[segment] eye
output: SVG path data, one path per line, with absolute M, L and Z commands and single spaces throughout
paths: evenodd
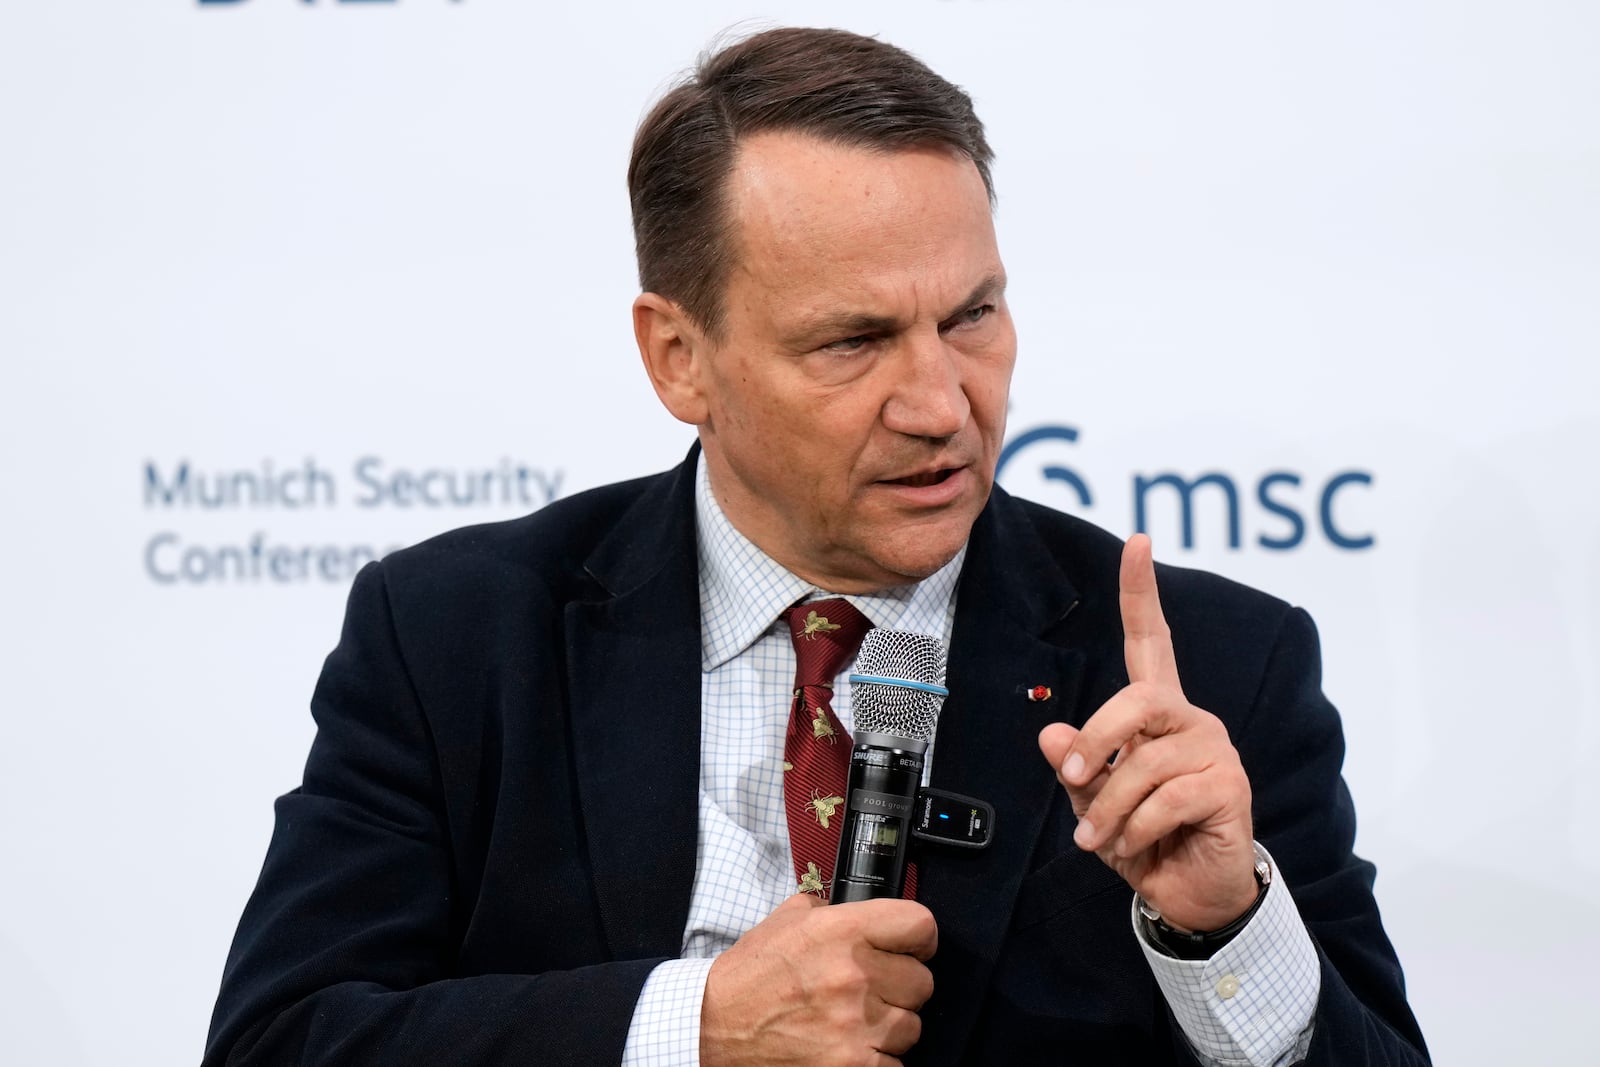
M 995 308 L 994 304 L 981 304 L 965 310 L 957 315 L 947 323 L 947 327 L 974 324 L 980 321 L 994 312 Z
M 954 315 L 940 324 L 940 330 L 941 334 L 954 330 L 977 325 L 995 311 L 995 305 L 991 303 L 985 303 L 968 308 Z
M 830 352 L 845 353 L 856 352 L 867 345 L 873 339 L 865 334 L 842 339 L 823 345 L 821 350 Z

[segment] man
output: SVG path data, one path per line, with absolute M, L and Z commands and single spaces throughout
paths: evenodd
M 838 31 L 776 30 L 727 47 L 663 100 L 641 125 L 629 174 L 643 287 L 633 317 L 645 368 L 668 411 L 698 429 L 698 447 L 674 473 L 585 493 L 517 522 L 447 534 L 364 570 L 312 704 L 320 727 L 302 787 L 279 801 L 277 831 L 225 973 L 206 1062 L 867 1064 L 1426 1063 L 1353 838 L 1337 717 L 1319 692 L 1315 635 L 1303 612 L 1207 575 L 1153 568 L 1146 538 L 1128 543 L 992 488 L 1016 343 L 990 213 L 989 148 L 966 95 L 896 48 Z M 822 751 L 849 727 L 849 683 L 838 666 L 806 682 L 804 660 L 847 618 L 946 638 L 951 692 L 931 751 L 932 784 L 990 800 L 998 812 L 993 847 L 977 854 L 919 853 L 916 898 L 824 906 L 827 873 L 800 859 L 820 795 L 794 786 L 801 754 Z

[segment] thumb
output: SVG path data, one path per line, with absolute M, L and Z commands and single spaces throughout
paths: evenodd
M 1078 734 L 1078 730 L 1066 723 L 1053 723 L 1046 726 L 1039 735 L 1038 742 L 1041 751 L 1053 770 L 1059 775 L 1061 766 Z
M 1084 784 L 1076 785 L 1067 780 L 1063 765 L 1079 735 L 1079 730 L 1065 723 L 1055 723 L 1047 726 L 1040 733 L 1038 741 L 1041 750 L 1061 785 L 1066 789 L 1074 814 L 1081 817 L 1087 810 L 1106 781 L 1107 773 L 1103 770 Z
M 780 904 L 772 913 L 776 915 L 791 912 L 797 912 L 808 911 L 816 907 L 825 906 L 825 902 L 814 893 L 802 892 L 796 892 Z

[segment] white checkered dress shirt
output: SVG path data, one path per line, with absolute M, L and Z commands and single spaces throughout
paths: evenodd
M 783 798 L 782 760 L 795 668 L 792 640 L 780 613 L 798 601 L 830 595 L 785 570 L 731 526 L 712 494 L 703 462 L 697 473 L 696 495 L 702 644 L 702 726 L 696 874 L 680 957 L 653 970 L 636 1005 L 623 1057 L 623 1067 L 698 1067 L 700 1015 L 705 982 L 712 960 L 796 891 Z M 1143 941 L 1134 912 L 1134 929 L 1172 1011 L 1205 1064 L 1271 1067 L 1294 1062 L 1309 1043 L 1312 1014 L 1320 988 L 1319 962 L 1286 888 L 1275 878 L 1260 909 L 1247 928 L 1210 961 L 1190 962 L 1164 957 Z M 924 632 L 949 643 L 963 552 L 938 572 L 913 586 L 846 598 L 877 626 Z M 845 729 L 854 727 L 847 668 L 836 678 L 833 707 Z

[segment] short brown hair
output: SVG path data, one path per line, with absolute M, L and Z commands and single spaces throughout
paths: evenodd
M 891 150 L 943 144 L 969 157 L 979 170 L 992 203 L 991 152 L 969 96 L 905 51 L 875 39 L 836 29 L 784 28 L 765 31 L 702 56 L 696 68 L 653 107 L 636 132 L 628 178 L 641 288 L 676 301 L 705 331 L 716 335 L 722 325 L 724 288 L 732 263 L 731 243 L 726 232 L 725 187 L 740 139 L 760 132 L 793 130 L 842 144 Z

